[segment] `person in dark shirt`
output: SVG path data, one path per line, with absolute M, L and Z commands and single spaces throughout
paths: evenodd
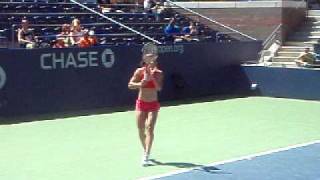
M 18 35 L 17 33 L 18 38 L 18 42 L 21 48 L 34 48 L 36 43 L 35 44 L 35 39 L 34 34 L 29 28 L 29 23 L 27 19 L 22 19 L 21 23 L 21 27 L 18 31 Z
M 169 41 L 174 42 L 176 36 L 180 34 L 180 27 L 176 25 L 175 18 L 172 18 L 169 22 L 167 26 L 164 28 L 164 32 L 166 36 L 166 41 Z
M 63 24 L 61 30 L 62 30 L 60 34 L 57 35 L 57 43 L 58 41 L 62 46 L 62 42 L 60 42 L 62 40 L 64 44 L 63 46 L 65 47 L 69 47 L 73 44 L 71 43 L 71 39 L 70 35 L 71 33 L 70 30 L 71 32 L 70 25 L 68 24 Z
M 199 32 L 197 27 L 194 22 L 190 22 L 188 26 L 183 27 L 182 32 L 183 35 L 181 37 L 182 40 L 191 41 L 199 41 L 199 37 L 198 39 Z

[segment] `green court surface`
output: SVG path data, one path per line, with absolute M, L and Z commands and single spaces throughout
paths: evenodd
M 135 111 L 120 112 L 46 120 L 13 124 L 0 125 L 0 180 L 7 180 L 132 180 L 178 170 L 230 159 L 287 146 L 308 142 L 320 139 L 320 102 L 262 97 L 251 97 L 247 98 L 236 98 L 224 100 L 215 100 L 203 102 L 196 102 L 162 107 L 156 128 L 152 157 L 162 164 L 150 167 L 141 167 L 142 149 L 138 137 L 135 121 Z

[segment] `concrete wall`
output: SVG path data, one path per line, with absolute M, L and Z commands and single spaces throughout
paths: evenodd
M 246 2 L 182 2 L 178 4 L 191 9 L 197 12 L 221 23 L 260 40 L 265 40 L 274 30 L 279 24 L 282 24 L 281 32 L 282 40 L 285 39 L 292 32 L 304 22 L 306 18 L 306 3 L 303 1 L 248 1 Z M 210 25 L 214 28 L 216 27 L 211 24 L 213 23 L 206 22 L 210 27 Z
M 288 36 L 289 35 L 298 29 L 301 25 L 302 24 L 306 22 L 306 14 L 307 16 L 306 8 L 297 8 L 287 7 L 282 9 L 282 17 L 281 21 L 283 26 L 282 27 L 282 35 L 284 41 Z
M 281 8 L 229 8 L 227 9 L 197 9 L 196 11 L 221 23 L 242 32 L 254 37 L 255 38 L 262 40 L 266 39 L 270 34 L 282 21 L 281 16 Z

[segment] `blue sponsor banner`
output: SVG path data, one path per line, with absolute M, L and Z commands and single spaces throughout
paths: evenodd
M 36 49 L 28 50 L 20 49 L 0 50 L 0 115 L 13 115 L 54 112 L 107 107 L 116 107 L 133 104 L 137 91 L 128 90 L 127 85 L 128 81 L 141 59 L 141 45 L 104 46 L 82 49 L 78 48 L 58 49 Z M 164 87 L 159 98 L 164 101 L 188 97 L 194 97 L 203 95 L 233 92 L 240 87 L 241 74 L 239 64 L 246 61 L 253 61 L 258 59 L 258 53 L 261 49 L 261 41 L 252 42 L 208 43 L 163 45 L 158 47 L 160 68 L 164 71 L 165 76 Z

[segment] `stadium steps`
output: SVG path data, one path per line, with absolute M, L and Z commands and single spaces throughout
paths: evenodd
M 308 10 L 308 17 L 313 16 L 320 16 L 320 10 Z
M 277 56 L 275 57 L 274 57 L 272 62 L 295 62 L 293 61 L 297 59 L 297 57 L 287 56 Z
M 297 57 L 302 53 L 300 52 L 285 51 L 279 51 L 278 54 L 280 57 Z
M 307 47 L 312 47 L 313 45 L 319 43 L 316 41 L 288 41 L 284 42 L 284 45 L 287 46 L 292 46 Z
M 295 62 L 294 62 L 304 50 L 304 49 L 308 47 L 313 51 L 313 45 L 319 43 L 320 41 L 320 10 L 309 10 L 307 15 L 306 18 L 307 22 L 301 25 L 301 26 L 296 32 L 289 36 L 287 41 L 283 43 L 283 44 L 278 50 L 276 54 L 272 59 L 272 66 L 291 67 L 292 67 L 296 66 Z
M 313 29 L 309 28 L 311 29 L 305 29 L 301 31 L 298 31 L 294 34 L 297 36 L 320 36 L 320 28 L 318 29 Z
M 289 52 L 296 52 L 294 53 L 300 52 L 300 53 L 304 51 L 304 49 L 308 47 L 309 46 L 302 46 L 304 47 L 298 46 L 281 46 L 279 49 L 279 53 L 280 51 Z
M 316 41 L 320 39 L 320 36 L 307 35 L 303 35 L 297 34 L 295 32 L 295 34 L 289 37 L 288 40 L 293 41 Z
M 315 25 L 305 24 L 305 25 L 301 27 L 299 32 L 310 32 L 308 33 L 320 31 L 320 23 L 319 25 Z
M 313 15 L 315 16 L 308 15 L 306 18 L 308 19 L 308 22 L 306 23 L 318 22 L 320 18 L 320 16 L 316 15 L 318 16 Z
M 281 67 L 292 68 L 296 68 L 297 66 L 295 62 L 272 62 L 272 64 L 268 66 L 277 67 Z

